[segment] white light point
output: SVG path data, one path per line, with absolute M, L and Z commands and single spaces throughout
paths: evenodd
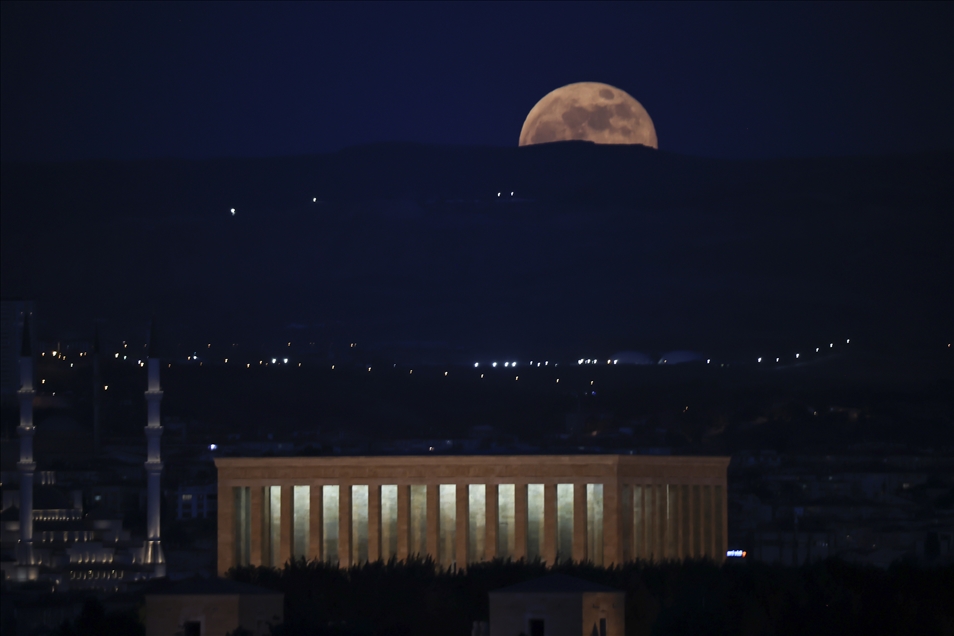
M 761 362 L 762 360 L 762 359 L 760 356 L 758 359 L 759 364 Z
M 496 368 L 497 364 L 498 364 L 497 362 L 493 362 L 492 365 L 492 367 Z
M 505 362 L 504 365 L 505 367 L 509 367 L 510 363 L 509 362 Z
M 232 216 L 234 216 L 236 214 L 236 210 L 233 208 L 232 207 L 230 211 Z
M 479 363 L 476 363 L 475 361 L 474 367 L 477 368 L 479 367 Z
M 708 365 L 711 361 L 711 359 L 707 359 L 706 363 L 707 362 Z
M 287 364 L 288 362 L 288 358 L 283 358 L 283 363 Z
M 277 361 L 276 357 L 271 359 L 272 364 L 275 364 Z
M 515 367 L 517 366 L 517 362 L 513 361 L 515 362 L 511 362 L 511 367 Z
M 800 354 L 798 353 L 797 352 L 795 356 L 797 360 L 799 357 L 800 359 Z

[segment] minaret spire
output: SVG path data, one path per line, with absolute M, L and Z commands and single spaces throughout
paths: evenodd
M 20 410 L 20 424 L 17 429 L 20 442 L 20 458 L 17 464 L 20 482 L 20 530 L 16 556 L 18 569 L 17 577 L 22 580 L 36 579 L 37 571 L 33 551 L 33 485 L 36 466 L 33 455 L 33 441 L 34 431 L 33 416 L 34 388 L 32 348 L 29 321 L 29 313 L 25 313 L 24 317 L 19 365 L 20 380 L 21 384 L 18 394 Z
M 145 395 L 147 406 L 147 424 L 145 431 L 147 442 L 147 458 L 145 464 L 147 479 L 147 535 L 144 550 L 144 563 L 155 565 L 156 576 L 165 576 L 166 566 L 160 540 L 160 501 L 161 497 L 160 482 L 162 466 L 160 451 L 160 439 L 162 432 L 160 413 L 160 403 L 162 396 L 160 385 L 160 362 L 155 334 L 155 319 L 150 324 L 147 364 L 148 370 L 147 388 Z

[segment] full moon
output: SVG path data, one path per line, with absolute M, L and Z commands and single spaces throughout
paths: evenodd
M 567 140 L 586 140 L 601 144 L 639 144 L 658 149 L 656 132 L 652 121 L 644 107 L 625 91 L 606 84 L 595 82 L 582 82 L 567 85 L 550 92 L 535 105 L 526 118 L 519 139 L 519 146 Z

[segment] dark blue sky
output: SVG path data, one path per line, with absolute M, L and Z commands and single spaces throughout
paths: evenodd
M 954 7 L 951 3 L 551 4 L 352 4 L 2 3 L 2 66 L 0 152 L 3 160 L 61 160 L 85 158 L 268 156 L 324 152 L 358 144 L 392 140 L 445 144 L 515 145 L 526 113 L 548 91 L 573 81 L 602 81 L 625 89 L 645 106 L 656 124 L 661 149 L 685 154 L 735 158 L 875 154 L 954 148 Z

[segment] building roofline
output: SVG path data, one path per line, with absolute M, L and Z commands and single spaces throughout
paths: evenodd
M 623 455 L 610 454 L 584 455 L 427 455 L 335 456 L 223 457 L 213 459 L 217 468 L 312 466 L 349 466 L 373 463 L 377 466 L 404 466 L 410 463 L 426 466 L 443 466 L 449 463 L 482 466 L 494 466 L 503 463 L 510 465 L 538 465 L 542 463 L 547 465 L 660 466 L 676 464 L 727 468 L 732 458 L 727 456 L 695 456 Z

